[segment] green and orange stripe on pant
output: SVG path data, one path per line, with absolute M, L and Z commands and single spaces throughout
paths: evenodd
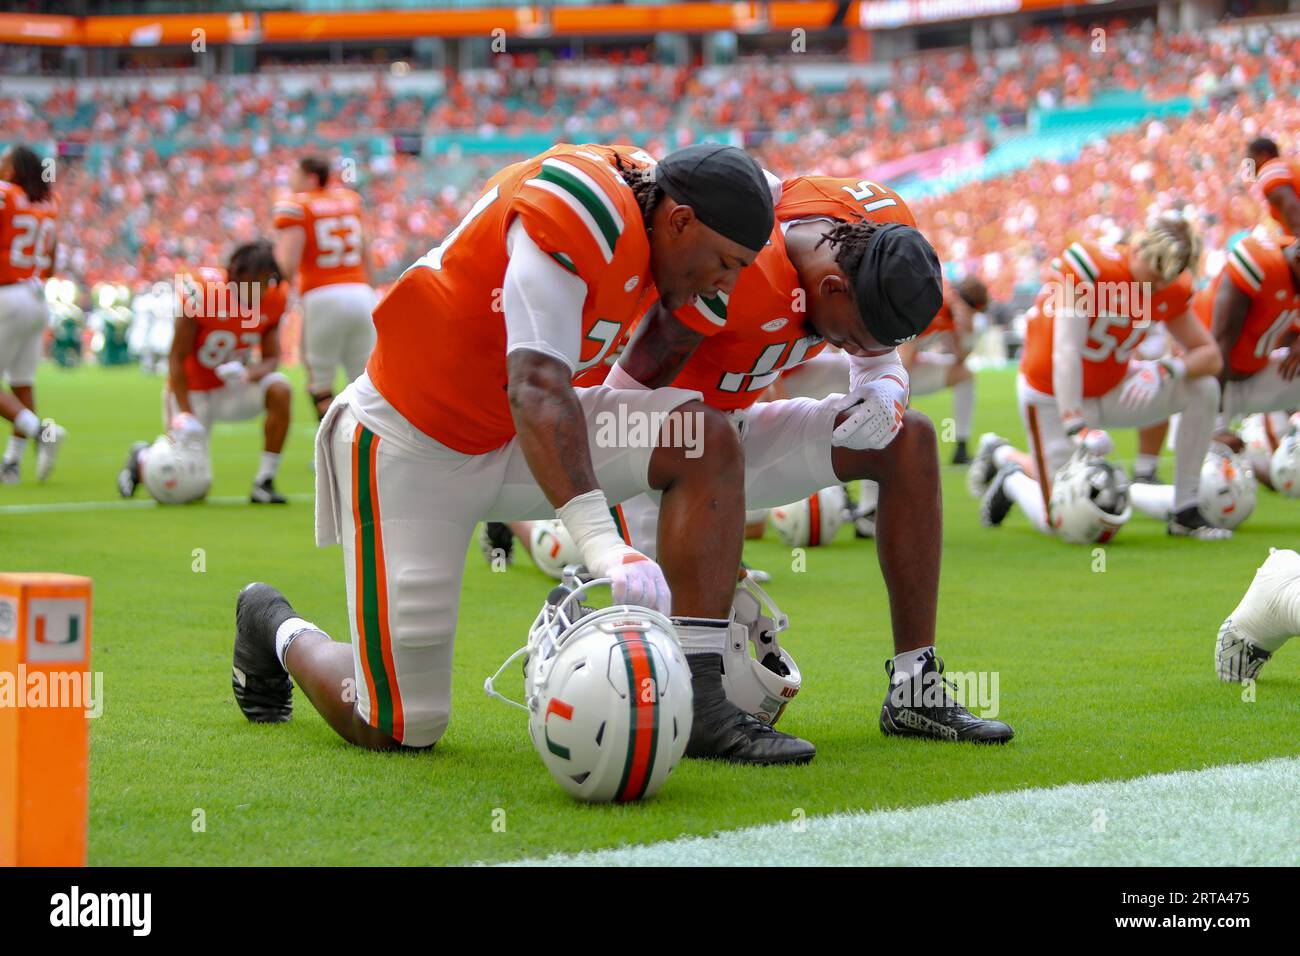
M 355 538 L 355 630 L 363 676 L 370 701 L 369 724 L 401 742 L 404 734 L 404 713 L 393 660 L 392 636 L 390 631 L 386 573 L 376 465 L 380 438 L 359 423 L 354 431 L 352 451 L 352 503 Z

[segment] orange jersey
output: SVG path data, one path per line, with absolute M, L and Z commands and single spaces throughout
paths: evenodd
M 956 329 L 954 317 L 949 303 L 950 297 L 957 294 L 945 279 L 943 283 L 943 303 L 929 326 L 917 338 L 917 342 L 943 333 L 956 334 Z
M 1257 171 L 1257 177 L 1255 187 L 1257 194 L 1267 207 L 1272 218 L 1280 224 L 1284 229 L 1289 231 L 1289 227 L 1277 210 L 1268 200 L 1269 195 L 1275 190 L 1283 186 L 1289 186 L 1300 198 L 1300 161 L 1293 160 L 1288 161 L 1279 157 L 1267 161 Z
M 500 298 L 507 263 L 506 232 L 517 217 L 537 246 L 586 283 L 587 294 L 580 317 L 582 349 L 573 379 L 600 363 L 640 315 L 645 287 L 650 283 L 650 246 L 640 209 L 614 163 L 618 155 L 629 165 L 648 165 L 654 160 L 632 146 L 559 145 L 538 156 L 507 167 L 490 179 L 481 197 L 446 239 L 403 273 L 373 312 L 378 340 L 366 369 L 379 392 L 408 422 L 438 442 L 466 454 L 483 454 L 508 442 L 516 432 L 507 399 L 506 330 Z
M 39 203 L 33 203 L 19 185 L 0 180 L 0 285 L 6 285 L 32 278 L 48 278 L 52 272 L 56 234 L 58 206 L 52 193 Z
M 786 250 L 783 223 L 810 218 L 901 223 L 915 227 L 915 220 L 903 200 L 890 189 L 865 181 L 824 177 L 801 177 L 786 181 L 776 211 L 777 221 L 769 240 L 752 265 L 742 270 L 732 293 L 697 299 L 675 314 L 685 325 L 706 336 L 672 383 L 674 387 L 701 391 L 707 404 L 725 410 L 747 408 L 784 373 L 820 353 L 826 344 L 806 319 L 806 294 Z
M 298 227 L 303 229 L 305 238 L 300 265 L 300 292 L 304 293 L 318 287 L 344 283 L 368 283 L 363 257 L 362 201 L 355 191 L 339 187 L 331 187 L 320 190 L 290 194 L 274 203 L 274 226 L 278 229 Z
M 216 374 L 216 367 L 231 361 L 248 362 L 254 349 L 260 348 L 263 336 L 277 325 L 283 315 L 287 300 L 287 283 L 278 283 L 261 295 L 256 316 L 251 315 L 238 304 L 225 270 L 204 267 L 182 275 L 184 287 L 177 290 L 176 304 L 179 314 L 193 317 L 198 327 L 192 352 L 184 359 L 187 386 L 190 391 L 205 391 L 220 388 L 225 384 Z
M 1068 304 L 1089 322 L 1089 330 L 1082 353 L 1084 398 L 1093 398 L 1106 394 L 1124 378 L 1130 358 L 1153 322 L 1164 322 L 1184 314 L 1192 296 L 1192 278 L 1187 271 L 1159 292 L 1151 293 L 1149 284 L 1135 282 L 1128 266 L 1128 247 L 1075 242 L 1051 263 L 1050 275 L 1029 312 L 1020 367 L 1029 385 L 1038 391 L 1053 395 L 1053 348 L 1054 322 L 1058 303 Z
M 1253 375 L 1266 366 L 1270 355 L 1286 332 L 1300 329 L 1300 294 L 1281 247 L 1272 242 L 1247 236 L 1241 239 L 1230 248 L 1226 264 L 1210 286 L 1198 293 L 1192 301 L 1196 316 L 1207 329 L 1212 329 L 1213 305 L 1225 277 L 1250 298 L 1250 303 L 1240 335 L 1228 356 L 1229 369 L 1236 374 Z

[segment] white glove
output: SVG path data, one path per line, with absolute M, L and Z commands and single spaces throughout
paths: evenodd
M 588 564 L 588 570 L 597 577 L 610 577 L 613 602 L 651 608 L 666 615 L 671 612 L 671 594 L 661 569 L 657 563 L 629 546 L 623 545 L 600 554 L 593 564 Z
M 886 447 L 901 430 L 904 408 L 893 396 L 891 387 L 877 382 L 870 382 L 850 394 L 848 399 L 857 400 L 859 404 L 847 406 L 851 413 L 833 432 L 832 445 L 856 450 L 879 449 Z
M 215 374 L 226 384 L 244 382 L 248 380 L 248 372 L 246 366 L 240 361 L 229 361 L 216 367 Z
M 1163 363 L 1156 361 L 1138 361 L 1131 364 L 1119 397 L 1121 406 L 1133 410 L 1140 410 L 1149 406 L 1159 393 L 1165 380 L 1170 374 L 1168 369 Z
M 169 432 L 175 441 L 193 438 L 201 440 L 205 438 L 206 431 L 201 421 L 195 416 L 188 412 L 180 412 L 170 421 Z
M 1076 447 L 1085 449 L 1089 454 L 1100 457 L 1104 457 L 1114 452 L 1114 442 L 1110 435 L 1104 430 L 1085 427 L 1072 434 Z

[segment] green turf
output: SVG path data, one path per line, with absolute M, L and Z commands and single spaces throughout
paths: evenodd
M 770 537 L 746 547 L 747 561 L 774 574 L 769 589 L 794 622 L 787 643 L 802 668 L 806 685 L 781 724 L 818 744 L 818 758 L 804 768 L 751 769 L 684 761 L 660 794 L 642 806 L 577 806 L 552 782 L 529 745 L 523 715 L 483 696 L 482 681 L 522 640 L 550 582 L 526 564 L 495 575 L 472 553 L 461 606 L 451 727 L 434 753 L 383 755 L 355 750 L 336 738 L 299 693 L 290 726 L 247 725 L 233 703 L 229 682 L 234 597 L 241 584 L 263 578 L 283 588 L 301 611 L 337 636 L 347 636 L 340 552 L 313 548 L 310 503 L 271 509 L 240 504 L 23 514 L 0 510 L 0 569 L 83 573 L 95 579 L 93 665 L 105 673 L 105 713 L 92 725 L 90 859 L 95 864 L 396 864 L 492 861 L 648 841 L 845 810 L 916 805 L 999 790 L 1124 777 L 1296 754 L 1300 696 L 1300 654 L 1283 652 L 1264 670 L 1254 703 L 1215 680 L 1211 662 L 1215 633 L 1271 545 L 1295 546 L 1300 505 L 1261 490 L 1257 513 L 1228 544 L 1168 539 L 1162 524 L 1137 516 L 1105 551 L 1106 572 L 1094 573 L 1092 552 L 1038 536 L 1017 513 L 997 532 L 982 529 L 959 468 L 945 468 L 946 523 L 939 647 L 952 670 L 996 670 L 1000 681 L 1001 713 L 1018 731 L 1008 748 L 988 749 L 885 739 L 876 724 L 891 647 L 886 601 L 871 543 L 854 541 L 846 528 L 830 547 L 809 551 L 807 573 L 793 573 L 790 553 Z M 60 466 L 48 486 L 0 487 L 0 504 L 112 500 L 115 475 L 130 441 L 158 433 L 158 380 L 126 370 L 43 370 L 37 383 L 41 408 L 71 430 Z M 246 494 L 256 462 L 261 427 L 253 423 L 216 428 L 214 496 Z M 1010 371 L 980 376 L 976 430 L 995 429 L 1021 440 Z M 286 493 L 310 493 L 311 411 L 300 393 L 280 485 Z M 916 403 L 939 419 L 950 414 L 950 398 L 941 394 Z M 1121 458 L 1134 450 L 1130 433 L 1120 435 Z M 207 570 L 194 571 L 198 548 Z

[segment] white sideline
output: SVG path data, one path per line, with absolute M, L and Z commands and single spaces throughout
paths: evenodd
M 1115 781 L 998 793 L 941 804 L 905 809 L 808 817 L 801 821 L 766 825 L 658 843 L 519 861 L 510 865 L 621 866 L 721 866 L 860 865 L 907 866 L 972 865 L 1007 866 L 1079 865 L 1176 866 L 1300 865 L 1300 758 L 1278 758 L 1257 763 L 1229 765 Z
M 159 507 L 154 500 L 146 496 L 142 498 L 73 502 L 41 502 L 5 505 L 0 505 L 0 514 L 34 514 L 115 510 Z M 245 496 L 222 496 L 206 498 L 206 505 L 228 505 L 249 504 L 249 498 Z M 290 501 L 314 501 L 314 493 L 296 493 L 284 496 Z

